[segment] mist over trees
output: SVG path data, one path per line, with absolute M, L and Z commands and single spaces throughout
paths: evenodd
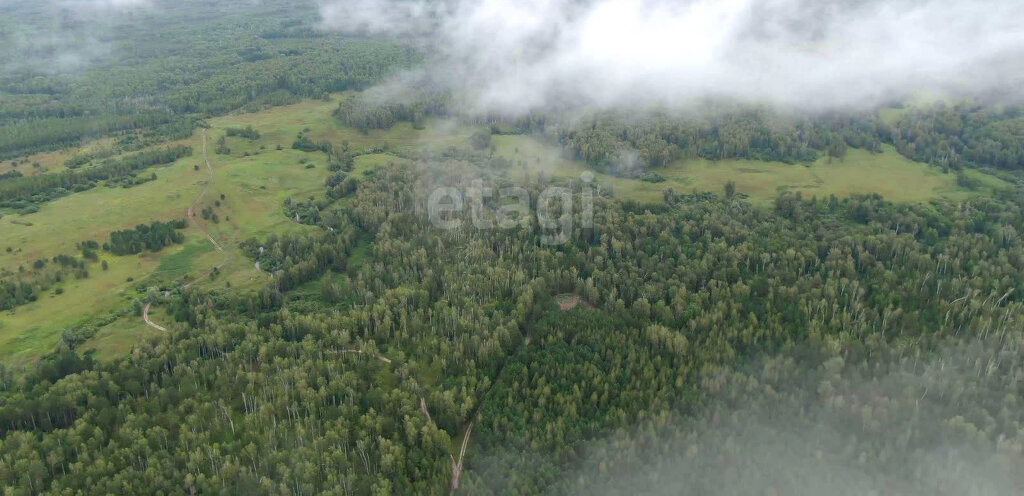
M 522 114 L 565 106 L 610 108 L 621 107 L 673 106 L 711 98 L 816 111 L 862 109 L 902 101 L 920 93 L 960 98 L 999 96 L 1002 103 L 1020 102 L 1018 89 L 1024 61 L 1024 32 L 1016 15 L 1019 6 L 1012 0 L 972 0 L 900 2 L 869 0 L 821 2 L 778 0 L 714 2 L 591 0 L 440 0 L 427 2 L 402 0 L 340 0 L 325 2 L 319 10 L 325 26 L 343 33 L 402 41 L 423 48 L 429 62 L 414 73 L 418 85 L 436 83 L 466 95 L 470 107 L 479 110 Z
M 27 218 L 43 204 L 102 184 L 125 184 L 200 151 L 171 143 L 209 125 L 204 118 L 317 98 L 330 107 L 317 118 L 348 133 L 340 143 L 293 117 L 278 129 L 231 127 L 209 142 L 243 177 L 261 156 L 227 157 L 231 149 L 275 136 L 278 153 L 299 173 L 324 172 L 302 194 L 271 192 L 267 227 L 224 242 L 225 258 L 248 271 L 204 284 L 133 282 L 122 295 L 126 307 L 106 317 L 68 325 L 42 359 L 19 367 L 0 362 L 0 482 L 5 496 L 87 494 L 393 495 L 830 494 L 1017 494 L 1024 482 L 1024 188 L 1024 112 L 1020 106 L 960 100 L 877 109 L 876 87 L 855 91 L 849 107 L 808 110 L 763 103 L 820 51 L 802 52 L 765 91 L 730 100 L 750 83 L 727 86 L 700 105 L 660 106 L 664 81 L 678 81 L 684 96 L 721 80 L 692 77 L 724 65 L 710 58 L 680 75 L 676 60 L 629 56 L 652 37 L 618 47 L 597 43 L 630 26 L 664 42 L 731 25 L 769 40 L 807 42 L 804 30 L 771 32 L 813 12 L 826 20 L 820 42 L 849 41 L 850 29 L 893 26 L 873 12 L 856 17 L 855 1 L 820 10 L 806 2 L 765 2 L 763 33 L 754 33 L 746 15 L 675 31 L 743 5 L 654 2 L 421 2 L 332 2 L 151 1 L 87 1 L 89 16 L 109 16 L 115 30 L 52 70 L 16 58 L 24 35 L 51 29 L 55 11 L 71 33 L 89 32 L 88 17 L 70 3 L 0 6 L 25 26 L 0 18 L 0 64 L 0 158 L 63 149 L 103 135 L 107 142 L 66 159 L 66 170 L 0 174 L 0 210 Z M 957 194 L 915 203 L 892 202 L 877 194 L 811 197 L 782 188 L 766 205 L 753 204 L 732 180 L 712 193 L 667 186 L 652 202 L 626 199 L 601 182 L 665 181 L 657 172 L 689 159 L 769 161 L 782 168 L 846 158 L 850 148 L 904 156 L 957 175 Z M 57 294 L 68 280 L 82 279 L 112 256 L 157 260 L 155 253 L 185 241 L 186 219 L 103 228 L 105 240 L 75 240 L 75 251 L 0 272 L 0 311 L 16 314 Z M 497 225 L 507 197 L 484 194 L 447 214 L 459 226 L 444 230 L 431 218 L 430 197 L 442 187 L 462 191 L 519 188 L 528 209 L 515 227 L 478 229 L 479 216 Z M 916 18 L 900 3 L 893 17 L 931 28 L 922 39 L 974 40 L 978 7 L 955 0 L 945 12 L 927 0 Z M 505 134 L 523 134 L 574 161 L 571 178 L 495 152 Z M 123 318 L 155 330 L 113 359 L 92 349 L 100 329 Z M 1005 35 L 984 46 L 1001 62 L 1020 39 L 1006 1 L 992 0 L 980 27 Z M 372 140 L 388 130 L 431 138 L 434 123 L 459 129 L 458 142 L 422 148 Z M 979 61 L 976 46 L 920 60 L 926 74 L 943 76 Z M 538 213 L 552 187 L 561 193 L 565 243 L 550 244 L 551 225 Z M 857 67 L 843 86 L 811 79 L 784 92 L 824 97 L 852 88 L 868 73 Z M 337 34 L 323 27 L 378 34 L 389 29 L 421 43 L 411 45 Z M 555 66 L 597 46 L 611 58 L 595 72 L 593 55 L 559 72 Z M 398 91 L 391 82 L 447 71 L 424 89 Z M 841 43 L 820 73 L 861 59 Z M 879 84 L 899 90 L 912 67 L 900 67 Z M 972 195 L 985 170 L 1006 186 Z M 686 60 L 706 45 L 663 44 Z M 43 43 L 44 63 L 74 39 Z M 994 68 L 986 63 L 972 79 L 989 89 Z M 917 51 L 902 45 L 882 62 L 898 62 Z M 203 218 L 219 225 L 218 209 L 198 202 Z M 158 333 L 147 318 L 152 308 L 167 322 Z M 652 78 L 642 67 L 652 59 L 666 70 Z M 761 62 L 795 52 L 772 46 Z M 598 77 L 626 68 L 618 82 Z M 518 19 L 522 29 L 499 29 Z
M 129 150 L 191 135 L 199 119 L 239 109 L 293 103 L 302 98 L 320 98 L 332 92 L 366 88 L 397 68 L 410 66 L 417 56 L 393 43 L 344 39 L 340 36 L 315 30 L 311 18 L 316 13 L 316 1 L 293 0 L 285 4 L 270 3 L 238 5 L 213 0 L 155 1 L 123 11 L 116 7 L 98 17 L 49 1 L 11 4 L 8 16 L 29 21 L 4 31 L 14 39 L 69 38 L 52 49 L 57 53 L 74 53 L 77 35 L 90 40 L 107 39 L 101 55 L 69 70 L 50 72 L 56 65 L 35 60 L 22 43 L 6 43 L 0 50 L 0 62 L 6 61 L 0 83 L 4 103 L 0 108 L 0 159 L 58 149 L 108 135 L 120 136 L 118 146 Z M 51 25 L 64 17 L 65 27 L 57 29 Z M 188 46 L 188 56 L 180 56 L 179 47 Z M 140 139 L 132 130 L 143 131 Z

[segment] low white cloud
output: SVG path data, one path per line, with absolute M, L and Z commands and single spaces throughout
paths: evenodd
M 98 61 L 110 58 L 112 50 L 112 33 L 119 23 L 138 18 L 138 14 L 146 14 L 157 9 L 152 0 L 42 0 L 36 3 L 12 5 L 7 19 L 0 19 L 0 66 L 7 72 L 24 75 L 68 73 L 88 68 Z
M 1024 21 L 1018 0 L 849 0 L 834 2 L 800 0 L 332 0 L 321 7 L 324 26 L 342 31 L 417 40 L 431 57 L 429 78 L 467 91 L 483 108 L 522 111 L 570 101 L 602 105 L 672 103 L 713 96 L 816 108 L 873 104 L 919 92 L 943 92 L 972 95 L 1024 82 Z
M 110 9 L 129 9 L 146 8 L 154 6 L 152 0 L 58 0 L 60 5 L 72 8 Z

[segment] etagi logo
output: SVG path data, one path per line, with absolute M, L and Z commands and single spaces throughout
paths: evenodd
M 471 225 L 479 230 L 529 228 L 534 218 L 541 229 L 541 242 L 546 245 L 560 245 L 570 241 L 576 213 L 573 192 L 570 188 L 558 186 L 548 187 L 541 191 L 534 204 L 527 189 L 515 186 L 497 189 L 486 186 L 478 178 L 465 191 L 454 187 L 441 187 L 432 191 L 427 204 L 429 219 L 436 228 L 446 230 L 461 229 L 465 221 L 464 214 L 468 205 Z M 592 172 L 584 172 L 580 177 L 582 183 L 578 207 L 580 229 L 593 228 L 594 197 L 597 189 Z M 496 209 L 488 207 L 488 203 L 496 205 Z M 497 198 L 496 202 L 487 200 Z

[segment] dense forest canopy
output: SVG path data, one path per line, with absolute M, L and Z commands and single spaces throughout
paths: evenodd
M 641 207 L 599 196 L 592 229 L 575 229 L 568 245 L 548 246 L 538 242 L 544 228 L 532 221 L 523 229 L 476 231 L 468 221 L 457 231 L 440 231 L 421 213 L 426 192 L 440 184 L 458 185 L 473 173 L 498 186 L 516 174 L 514 167 L 453 162 L 384 168 L 323 209 L 319 235 L 276 236 L 244 243 L 246 252 L 276 274 L 273 282 L 257 293 L 178 291 L 168 301 L 186 329 L 142 346 L 133 356 L 108 364 L 95 363 L 65 343 L 27 376 L 2 381 L 0 476 L 23 492 L 41 492 L 129 487 L 165 492 L 424 494 L 442 492 L 452 477 L 448 457 L 473 421 L 470 455 L 461 484 L 467 494 L 565 492 L 612 483 L 660 456 L 679 456 L 683 467 L 704 461 L 683 456 L 700 441 L 687 438 L 687 417 L 710 405 L 752 404 L 773 413 L 809 401 L 858 420 L 819 448 L 835 464 L 859 463 L 856 475 L 872 488 L 894 480 L 911 488 L 948 486 L 904 471 L 904 464 L 926 463 L 923 453 L 957 440 L 1009 463 L 1020 463 L 1019 365 L 1023 314 L 1018 282 L 1024 279 L 1024 216 L 1019 193 L 958 204 L 896 205 L 872 196 L 810 200 L 783 194 L 771 212 L 716 195 L 672 195 L 660 206 Z M 945 383 L 930 384 L 928 357 L 950 347 L 967 349 Z M 914 381 L 863 396 L 859 384 L 906 367 Z M 797 385 L 800 370 L 821 371 L 821 382 L 803 393 Z M 559 310 L 556 295 L 575 293 L 585 305 Z M 551 184 L 535 178 L 528 187 L 532 198 Z M 353 254 L 369 241 L 369 254 L 353 264 Z M 589 471 L 585 479 L 566 477 L 577 470 Z M 999 470 L 989 484 L 1004 484 Z M 971 379 L 980 369 L 990 380 Z M 294 292 L 310 284 L 321 290 Z
M 417 59 L 413 53 L 392 43 L 350 39 L 315 29 L 317 2 L 303 0 L 247 4 L 244 9 L 227 2 L 207 0 L 155 1 L 153 8 L 109 12 L 89 10 L 89 2 L 22 2 L 5 4 L 0 62 L 5 69 L 0 75 L 0 154 L 3 159 L 74 145 L 85 139 L 122 134 L 121 145 L 130 148 L 190 135 L 198 119 L 248 106 L 277 105 L 340 91 L 365 88 L 397 68 L 407 67 Z M 76 64 L 61 64 L 62 55 L 76 59 Z M 40 47 L 39 53 L 24 53 L 29 46 Z M 129 131 L 144 130 L 142 141 Z
M 124 268 L 123 309 L 58 329 L 40 359 L 18 366 L 0 361 L 0 480 L 4 496 L 94 494 L 401 495 L 822 494 L 1018 494 L 1024 485 L 1024 130 L 1023 107 L 964 100 L 813 112 L 711 99 L 687 108 L 589 107 L 516 113 L 469 108 L 453 88 L 394 89 L 392 76 L 433 58 L 405 45 L 322 29 L 319 2 L 152 1 L 150 9 L 80 10 L 74 2 L 0 3 L 0 157 L 15 164 L 0 176 L 0 208 L 8 231 L 24 237 L 46 210 L 100 185 L 133 186 L 175 166 L 198 199 L 159 189 L 152 198 L 175 201 L 174 211 L 121 226 L 103 226 L 73 242 L 75 254 L 40 254 L 46 247 L 3 248 L 28 262 L 0 272 L 0 312 L 15 317 L 32 305 L 54 310 L 66 285 Z M 949 182 L 955 192 L 914 203 L 871 194 L 805 196 L 796 188 L 768 189 L 774 200 L 756 205 L 730 181 L 718 192 L 667 182 L 661 174 L 688 162 L 740 161 L 790 170 L 846 160 L 854 148 L 867 157 L 887 154 Z M 152 332 L 110 357 L 93 348 L 103 329 L 131 322 Z M 52 150 L 67 151 L 61 171 L 29 171 L 25 156 Z M 610 186 L 665 183 L 654 201 L 636 201 Z M 289 108 L 269 124 L 251 111 L 303 101 L 326 106 Z M 229 260 L 254 276 L 218 279 Z M 271 219 L 242 237 L 233 228 L 260 216 Z M 135 282 L 137 266 L 174 276 Z M 217 189 L 218 181 L 241 183 L 239 200 Z M 217 128 L 210 118 L 230 113 L 240 120 Z M 572 175 L 549 170 L 553 161 L 567 162 Z M 77 145 L 102 136 L 108 140 L 82 151 Z M 24 40 L 46 32 L 61 33 L 33 44 Z M 293 194 L 284 183 L 313 181 Z

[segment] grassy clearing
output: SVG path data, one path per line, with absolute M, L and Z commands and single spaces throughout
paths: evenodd
M 947 192 L 957 192 L 955 175 L 944 174 L 937 168 L 907 160 L 890 148 L 876 155 L 863 150 L 850 150 L 842 160 L 820 159 L 811 165 L 798 165 L 745 161 L 691 161 L 671 165 L 662 174 L 670 180 L 665 182 L 678 190 L 686 190 L 722 192 L 727 181 L 735 182 L 737 191 L 748 195 L 753 202 L 764 204 L 773 200 L 780 191 L 801 192 L 805 197 L 834 195 L 842 197 L 863 193 L 878 193 L 889 200 L 908 202 L 926 201 Z
M 201 134 L 187 142 L 200 152 L 198 156 L 186 157 L 172 164 L 146 170 L 157 173 L 158 179 L 127 189 L 101 186 L 41 205 L 39 212 L 28 215 L 5 215 L 0 221 L 0 248 L 12 247 L 14 253 L 0 256 L 0 266 L 10 268 L 31 262 L 42 257 L 76 253 L 75 244 L 85 240 L 106 241 L 110 232 L 158 220 L 164 221 L 184 218 L 189 204 L 197 196 L 208 179 L 205 170 L 195 171 L 193 165 L 201 161 Z
M 365 134 L 336 125 L 330 114 L 338 102 L 311 101 L 257 113 L 229 116 L 211 120 L 207 134 L 209 158 L 215 174 L 211 185 L 194 210 L 210 233 L 229 253 L 218 277 L 198 283 L 206 288 L 230 286 L 238 291 L 259 288 L 269 280 L 267 275 L 255 269 L 236 246 L 246 238 L 315 228 L 294 223 L 282 213 L 285 198 L 300 200 L 321 195 L 328 172 L 326 154 L 291 150 L 291 145 L 298 133 L 309 127 L 313 138 L 338 143 L 348 140 L 354 149 L 386 148 L 411 150 L 423 145 L 431 132 L 405 126 Z M 107 241 L 110 232 L 153 221 L 185 218 L 187 210 L 211 180 L 202 158 L 202 132 L 196 132 L 191 139 L 180 142 L 194 147 L 195 155 L 155 169 L 159 179 L 130 189 L 98 187 L 44 204 L 38 213 L 25 216 L 7 215 L 0 219 L 0 266 L 15 271 L 37 259 L 78 252 L 76 244 L 84 240 Z M 50 350 L 66 327 L 85 323 L 132 304 L 140 287 L 168 287 L 201 277 L 224 262 L 225 255 L 215 250 L 199 229 L 191 225 L 186 230 L 186 244 L 143 256 L 113 257 L 105 255 L 111 269 L 103 271 L 94 263 L 89 279 L 64 283 L 62 295 L 53 295 L 0 315 L 0 360 L 24 365 Z M 130 318 L 106 326 L 91 343 L 101 356 L 113 356 L 129 348 L 142 320 Z M 228 137 L 229 156 L 215 154 L 216 143 L 229 127 L 254 126 L 262 135 L 259 141 Z M 383 152 L 357 157 L 356 174 L 363 174 L 388 162 L 403 160 Z M 42 154 L 34 158 L 53 173 L 77 151 Z M 203 220 L 199 212 L 210 207 L 220 221 Z M 468 133 L 451 135 L 451 144 L 468 140 Z
M 88 143 L 80 147 L 65 150 L 41 153 L 9 160 L 0 161 L 0 175 L 15 169 L 27 177 L 39 174 L 60 172 L 67 170 L 65 162 L 78 154 L 85 153 L 98 149 L 109 147 L 115 142 L 115 138 L 102 138 Z M 39 163 L 39 168 L 33 165 Z M 11 163 L 18 163 L 16 167 Z
M 240 127 L 251 126 L 261 134 L 261 140 L 268 148 L 274 148 L 278 145 L 288 149 L 301 131 L 308 129 L 310 138 L 315 141 L 327 141 L 338 146 L 346 141 L 354 151 L 381 149 L 385 151 L 415 151 L 425 147 L 434 150 L 440 150 L 452 146 L 464 146 L 475 129 L 436 119 L 428 120 L 424 129 L 414 129 L 410 123 L 398 123 L 390 130 L 370 130 L 365 133 L 343 125 L 331 116 L 344 95 L 337 95 L 328 100 L 312 100 L 293 105 L 278 107 L 255 113 L 235 115 L 212 120 L 214 127 Z
M 109 262 L 109 270 L 103 272 L 97 264 L 92 265 L 89 278 L 64 282 L 59 286 L 64 290 L 64 294 L 56 295 L 52 292 L 37 301 L 0 314 L 0 360 L 13 365 L 25 365 L 51 350 L 63 331 L 69 326 L 85 323 L 108 314 L 112 311 L 130 306 L 139 295 L 136 290 L 136 283 L 127 281 L 129 277 L 137 278 L 153 272 L 159 266 L 159 257 L 155 255 L 104 258 Z
M 207 132 L 214 179 L 207 193 L 196 207 L 197 217 L 204 208 L 211 206 L 221 222 L 203 221 L 213 236 L 229 251 L 229 263 L 218 278 L 200 283 L 209 286 L 257 287 L 267 282 L 267 276 L 248 264 L 236 244 L 247 237 L 312 227 L 296 225 L 282 215 L 282 203 L 286 197 L 301 198 L 322 193 L 327 163 L 325 154 L 309 154 L 289 149 L 290 145 L 279 151 L 265 142 L 243 143 L 247 140 L 231 139 L 232 156 L 214 155 L 215 143 L 225 128 L 238 125 L 231 118 L 215 119 Z M 197 132 L 187 143 L 195 148 L 195 155 L 154 170 L 159 179 L 130 189 L 98 187 L 44 204 L 38 213 L 25 216 L 7 215 L 0 220 L 0 266 L 16 271 L 17 267 L 60 254 L 78 254 L 76 244 L 84 240 L 107 241 L 110 232 L 153 221 L 185 218 L 189 207 L 211 179 L 202 159 L 202 132 Z M 138 256 L 114 257 L 103 254 L 111 268 L 104 272 L 94 263 L 89 278 L 62 284 L 63 294 L 50 296 L 0 315 L 0 360 L 22 365 L 51 350 L 63 330 L 72 325 L 85 323 L 132 304 L 139 286 L 168 286 L 202 276 L 224 261 L 224 255 L 216 251 L 197 227 L 188 227 L 185 245 L 165 248 L 161 253 Z M 109 324 L 93 344 L 102 356 L 127 348 L 124 343 L 137 333 L 122 334 L 118 329 L 132 326 Z M 71 154 L 53 153 L 50 160 L 62 164 Z M 308 170 L 299 159 L 309 158 L 316 166 Z
M 738 160 L 717 161 L 691 160 L 675 163 L 657 170 L 667 181 L 655 183 L 596 174 L 599 183 L 610 188 L 621 198 L 650 203 L 661 202 L 664 191 L 671 188 L 680 193 L 699 192 L 721 193 L 729 181 L 736 182 L 737 192 L 745 194 L 756 204 L 767 205 L 782 191 L 800 192 L 806 197 L 849 196 L 855 194 L 878 193 L 889 200 L 903 202 L 920 202 L 939 197 L 963 198 L 1008 186 L 996 177 L 972 170 L 967 172 L 983 183 L 982 189 L 972 191 L 959 187 L 954 173 L 945 174 L 938 168 L 906 159 L 890 147 L 885 147 L 882 153 L 873 154 L 864 150 L 851 149 L 842 160 L 821 159 L 810 165 Z M 539 172 L 562 177 L 577 176 L 587 169 L 583 163 L 566 159 L 555 147 L 530 136 L 495 136 L 493 140 L 498 154 L 505 157 L 534 174 Z
M 143 339 L 159 335 L 159 331 L 148 326 L 136 314 L 129 314 L 114 321 L 98 330 L 96 334 L 88 341 L 81 345 L 80 349 L 86 352 L 94 349 L 96 358 L 102 361 L 108 361 L 122 357 L 128 354 L 134 345 Z M 151 319 L 162 324 L 170 322 L 170 318 L 155 308 L 151 310 Z
M 842 160 L 820 159 L 811 165 L 797 165 L 744 161 L 724 161 L 720 162 L 694 161 L 671 165 L 662 173 L 677 190 L 722 192 L 727 181 L 735 182 L 737 191 L 748 195 L 754 203 L 768 204 L 782 191 L 800 192 L 805 197 L 826 197 L 830 195 L 845 197 L 856 194 L 877 193 L 889 200 L 899 202 L 921 202 L 940 197 L 965 198 L 982 192 L 967 190 L 957 185 L 955 173 L 943 173 L 941 169 L 907 159 L 890 147 L 885 147 L 882 153 L 874 154 L 864 150 L 851 149 Z M 996 187 L 1003 182 L 992 176 L 986 184 Z

